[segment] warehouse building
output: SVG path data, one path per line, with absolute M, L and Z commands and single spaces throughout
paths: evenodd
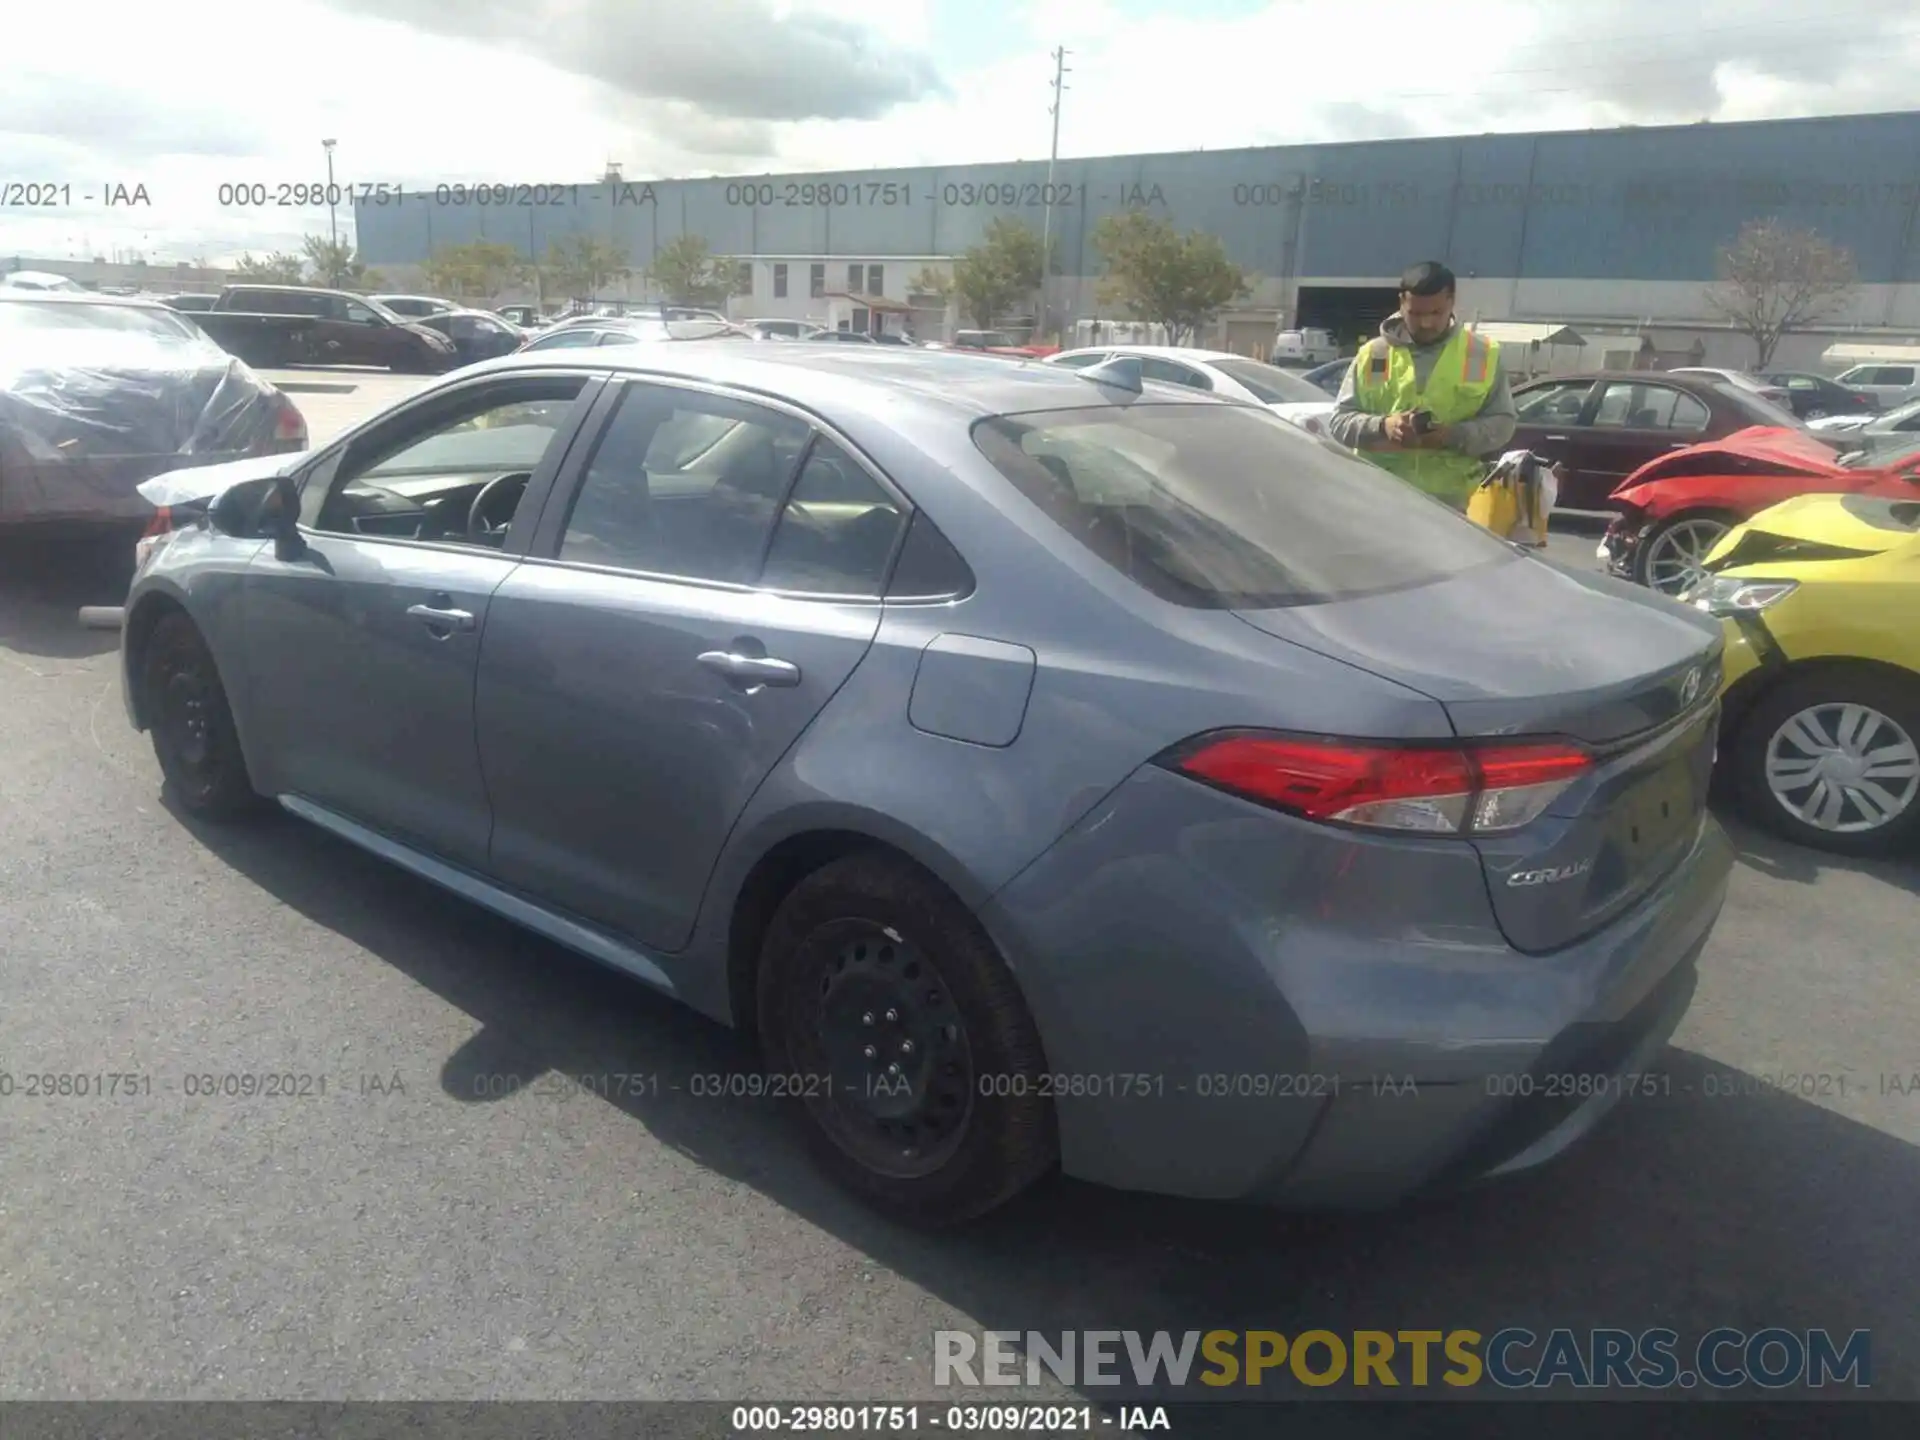
M 622 294 L 645 296 L 644 271 L 661 245 L 694 233 L 737 266 L 732 314 L 801 316 L 849 326 L 871 324 L 876 313 L 937 319 L 940 305 L 924 282 L 979 240 L 994 217 L 1013 217 L 1053 236 L 1059 265 L 1046 299 L 1050 331 L 1102 315 L 1092 229 L 1103 215 L 1136 207 L 1221 236 L 1231 257 L 1259 278 L 1211 339 L 1257 354 L 1283 326 L 1325 326 L 1344 338 L 1371 331 L 1394 304 L 1393 281 L 1411 259 L 1444 258 L 1462 278 L 1461 311 L 1488 322 L 1570 327 L 1614 350 L 1633 339 L 1663 353 L 1704 355 L 1707 363 L 1747 363 L 1752 352 L 1705 304 L 1719 252 L 1749 220 L 1772 217 L 1818 233 L 1851 252 L 1860 280 L 1847 309 L 1819 332 L 1788 339 L 1776 363 L 1807 366 L 1834 340 L 1854 336 L 1920 344 L 1920 111 L 1813 119 L 1398 140 L 1077 159 L 1034 163 L 641 182 L 614 177 L 576 186 L 453 186 L 355 207 L 360 253 L 396 282 L 418 283 L 418 267 L 438 248 L 486 238 L 535 256 L 565 233 L 593 233 L 623 251 L 634 274 Z

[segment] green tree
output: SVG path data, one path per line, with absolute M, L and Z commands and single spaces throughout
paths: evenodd
M 1810 231 L 1793 230 L 1774 218 L 1747 223 L 1733 244 L 1718 252 L 1720 283 L 1706 292 L 1706 304 L 1755 344 L 1755 370 L 1767 369 L 1780 340 L 1788 333 L 1827 318 L 1844 308 L 1853 295 L 1857 276 L 1851 253 Z
M 234 265 L 234 272 L 240 279 L 267 284 L 297 285 L 303 281 L 306 263 L 300 255 L 283 252 L 272 252 L 263 257 L 256 257 L 249 253 L 243 255 Z
M 350 242 L 343 240 L 336 241 L 317 235 L 310 235 L 302 242 L 305 260 L 312 273 L 312 283 L 319 286 L 365 292 L 380 288 L 384 283 L 383 276 L 367 267 Z
M 999 314 L 1018 302 L 1029 299 L 1040 286 L 1045 265 L 1045 253 L 1041 237 L 1021 221 L 998 217 L 990 221 L 982 241 L 968 249 L 956 262 L 951 280 L 939 292 L 956 298 L 963 312 L 977 328 L 990 329 Z
M 1098 291 L 1101 302 L 1122 306 L 1131 317 L 1165 326 L 1170 344 L 1179 344 L 1192 337 L 1225 306 L 1251 292 L 1251 276 L 1228 258 L 1220 237 L 1199 231 L 1182 233 L 1170 221 L 1139 210 L 1105 216 L 1094 228 L 1091 241 L 1107 267 Z
M 723 303 L 733 291 L 733 274 L 730 265 L 714 258 L 704 237 L 692 234 L 684 234 L 660 248 L 647 272 L 648 279 L 663 292 L 666 300 L 674 304 L 712 306 Z
M 436 250 L 423 268 L 428 285 L 436 292 L 453 298 L 491 301 L 502 290 L 525 279 L 531 266 L 513 245 L 501 242 L 475 241 L 464 245 L 446 246 Z
M 574 234 L 556 238 L 550 244 L 539 269 L 544 289 L 571 298 L 591 298 L 605 285 L 616 279 L 623 279 L 631 273 L 624 252 L 611 243 L 588 234 Z

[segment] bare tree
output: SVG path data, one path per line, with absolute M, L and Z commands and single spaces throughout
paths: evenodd
M 1706 293 L 1706 304 L 1756 344 L 1755 369 L 1767 368 L 1783 335 L 1816 323 L 1844 309 L 1852 295 L 1857 276 L 1851 253 L 1813 232 L 1793 230 L 1774 218 L 1747 223 L 1733 244 L 1719 251 L 1720 283 Z

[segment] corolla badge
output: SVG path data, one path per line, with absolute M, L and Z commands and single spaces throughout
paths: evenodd
M 1593 868 L 1594 860 L 1590 859 L 1564 866 L 1514 872 L 1506 878 L 1507 887 L 1526 887 L 1563 882 L 1589 872 Z
M 1699 667 L 1694 667 L 1685 676 L 1680 689 L 1680 703 L 1682 710 L 1691 707 L 1699 697 L 1703 682 L 1703 670 Z

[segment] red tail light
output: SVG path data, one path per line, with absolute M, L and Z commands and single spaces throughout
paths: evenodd
M 276 444 L 294 449 L 304 449 L 308 442 L 308 429 L 303 416 L 293 402 L 282 395 L 279 402 L 274 437 Z
M 1445 834 L 1490 834 L 1514 830 L 1534 820 L 1594 762 L 1586 751 L 1565 742 L 1528 742 L 1491 745 L 1400 747 L 1371 742 L 1303 739 L 1263 732 L 1232 732 L 1203 737 L 1173 752 L 1165 762 L 1181 773 L 1244 797 L 1312 820 L 1390 830 Z
M 159 506 L 135 546 L 135 568 L 137 572 L 145 569 L 155 550 L 174 529 L 173 513 L 170 506 Z

